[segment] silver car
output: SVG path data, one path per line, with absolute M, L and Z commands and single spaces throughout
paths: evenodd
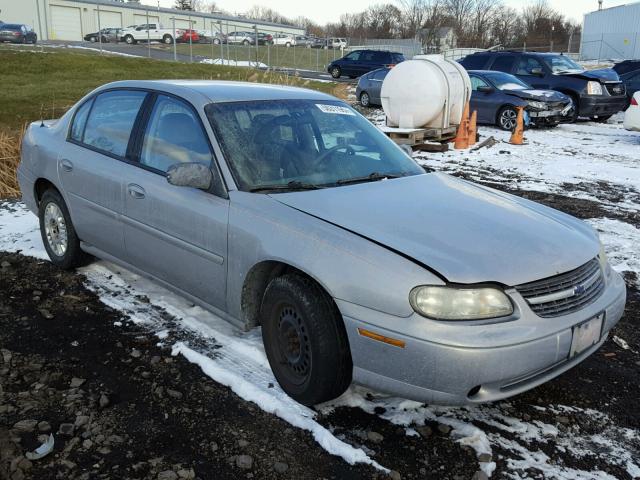
M 289 396 L 309 406 L 339 396 L 353 382 L 422 402 L 461 404 L 498 400 L 528 390 L 573 367 L 599 348 L 622 315 L 626 298 L 624 279 L 610 267 L 595 231 L 585 223 L 547 207 L 440 173 L 427 173 L 381 132 L 344 102 L 322 93 L 286 87 L 205 81 L 125 81 L 104 85 L 87 95 L 57 121 L 32 123 L 25 134 L 18 176 L 25 204 L 39 216 L 44 244 L 53 263 L 65 269 L 80 265 L 89 253 L 150 277 L 244 329 L 261 326 L 265 349 L 275 377 Z

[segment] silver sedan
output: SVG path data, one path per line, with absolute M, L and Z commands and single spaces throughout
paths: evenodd
M 595 230 L 575 218 L 532 202 L 439 173 L 429 174 L 350 106 L 328 95 L 301 89 L 251 84 L 202 81 L 126 81 L 105 85 L 88 94 L 59 120 L 32 124 L 26 132 L 18 175 L 25 203 L 39 216 L 43 240 L 52 262 L 65 269 L 79 266 L 89 254 L 112 261 L 159 282 L 244 329 L 261 326 L 265 349 L 276 379 L 288 394 L 307 406 L 335 398 L 353 382 L 425 403 L 462 404 L 497 400 L 528 390 L 575 366 L 599 348 L 622 315 L 626 298 L 624 281 L 609 265 Z

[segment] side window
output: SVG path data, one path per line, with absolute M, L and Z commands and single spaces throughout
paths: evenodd
M 480 87 L 486 86 L 489 86 L 485 81 L 480 78 L 476 76 L 471 75 L 470 78 L 473 92 L 474 91 L 478 91 L 476 90 Z
M 532 70 L 537 69 L 543 69 L 542 64 L 536 59 L 532 57 L 526 57 L 522 56 L 519 60 L 517 69 L 515 75 L 532 75 Z
M 383 81 L 386 76 L 388 72 L 387 70 L 380 70 L 374 74 L 374 79 L 377 80 Z
M 82 142 L 85 128 L 89 112 L 93 103 L 93 98 L 83 104 L 76 112 L 73 119 L 73 122 L 70 133 L 70 138 L 78 142 Z
M 459 62 L 468 70 L 479 70 L 484 69 L 488 59 L 488 55 L 471 54 L 467 56 Z
M 353 61 L 357 61 L 360 59 L 361 53 L 360 51 L 356 51 L 351 53 L 344 58 L 346 58 Z
M 492 65 L 491 70 L 495 70 L 500 71 L 507 73 L 511 73 L 515 60 L 515 56 L 511 55 L 504 55 L 502 56 L 498 56 Z
M 180 163 L 195 162 L 211 166 L 212 156 L 205 132 L 192 109 L 185 103 L 169 96 L 159 95 L 152 112 L 144 139 L 140 163 L 166 173 L 170 166 Z
M 136 91 L 117 90 L 103 93 L 97 96 L 87 122 L 84 135 L 83 143 L 101 150 L 121 157 L 125 156 L 130 135 L 140 108 L 146 96 L 146 92 Z
M 373 61 L 377 63 L 387 64 L 391 63 L 390 58 L 390 54 L 386 52 L 373 52 Z

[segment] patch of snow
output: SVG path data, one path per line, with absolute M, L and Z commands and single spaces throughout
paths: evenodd
M 587 220 L 591 225 L 598 230 L 601 240 L 605 247 L 609 261 L 612 267 L 619 272 L 633 272 L 636 276 L 636 284 L 640 289 L 640 251 L 637 246 L 640 246 L 640 230 L 634 226 L 622 221 L 605 218 Z
M 203 64 L 224 65 L 240 67 L 261 68 L 269 68 L 269 66 L 261 62 L 252 61 L 248 61 L 224 59 L 217 58 L 215 59 L 211 59 L 207 58 L 200 61 Z

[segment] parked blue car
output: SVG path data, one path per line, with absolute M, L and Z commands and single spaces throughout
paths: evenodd
M 501 129 L 511 131 L 516 127 L 517 107 L 523 107 L 525 111 L 525 123 L 537 126 L 555 127 L 563 121 L 570 121 L 573 105 L 571 98 L 564 94 L 553 90 L 544 90 L 534 89 L 529 85 L 512 75 L 503 72 L 491 71 L 474 70 L 468 71 L 472 86 L 472 93 L 470 103 L 471 111 L 477 110 L 477 123 L 497 125 Z
M 640 91 L 640 60 L 626 60 L 616 64 L 612 67 L 618 74 L 625 87 L 629 101 L 631 100 L 635 92 Z
M 343 76 L 347 76 L 351 78 L 355 78 L 374 70 L 384 67 L 392 66 L 405 60 L 404 54 L 398 52 L 394 52 L 377 50 L 356 50 L 351 52 L 347 55 L 330 63 L 328 67 L 328 71 L 334 79 Z
M 390 69 L 391 68 L 385 67 L 370 72 L 361 76 L 358 82 L 356 90 L 356 97 L 363 107 L 377 106 L 381 106 L 381 89 L 383 81 Z

